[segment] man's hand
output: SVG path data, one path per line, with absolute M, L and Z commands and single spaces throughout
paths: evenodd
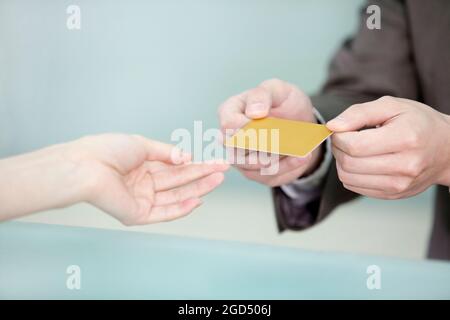
M 264 82 L 255 88 L 230 98 L 221 105 L 219 109 L 220 126 L 224 134 L 227 129 L 239 129 L 252 119 L 263 118 L 269 116 L 302 121 L 317 122 L 313 113 L 313 108 L 309 97 L 293 85 L 277 79 L 273 79 Z M 321 149 L 319 148 L 307 157 L 303 158 L 289 157 L 283 157 L 279 159 L 279 169 L 276 175 L 261 175 L 261 169 L 270 165 L 258 163 L 251 165 L 249 160 L 250 154 L 246 157 L 245 165 L 235 165 L 243 175 L 252 180 L 271 186 L 278 186 L 292 182 L 301 176 L 315 169 L 319 161 Z
M 329 129 L 336 132 L 332 137 L 333 153 L 336 159 L 338 175 L 346 188 L 357 193 L 375 198 L 388 199 L 396 199 L 408 197 L 418 194 L 434 184 L 450 185 L 450 117 L 437 111 L 426 105 L 411 100 L 389 97 L 384 97 L 372 102 L 351 106 L 339 116 L 326 124 Z

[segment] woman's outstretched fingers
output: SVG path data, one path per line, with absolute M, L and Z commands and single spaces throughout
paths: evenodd
M 191 211 L 200 206 L 202 202 L 200 198 L 191 198 L 178 203 L 160 206 L 156 206 L 151 209 L 149 213 L 147 219 L 143 220 L 143 224 L 148 224 L 160 222 L 164 222 L 174 220 L 182 217 L 188 215 Z
M 181 202 L 188 199 L 193 198 L 199 198 L 212 191 L 223 182 L 224 178 L 224 174 L 221 172 L 217 172 L 209 175 L 200 179 L 177 188 L 169 190 L 156 193 L 154 206 L 161 206 Z
M 160 171 L 152 175 L 153 180 L 154 184 L 154 188 L 156 192 L 168 190 L 181 186 L 216 172 L 222 172 L 226 171 L 229 167 L 229 165 L 225 163 L 193 163 L 187 165 L 179 166 L 175 166 L 171 167 L 166 170 Z

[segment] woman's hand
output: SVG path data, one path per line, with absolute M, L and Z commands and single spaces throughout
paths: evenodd
M 108 213 L 126 225 L 146 224 L 176 219 L 186 215 L 201 204 L 200 198 L 218 186 L 224 179 L 223 173 L 229 166 L 224 163 L 208 163 L 196 164 L 190 163 L 190 156 L 182 153 L 173 146 L 150 140 L 140 136 L 116 134 L 105 134 L 86 137 L 69 143 L 51 147 L 25 155 L 0 161 L 0 172 L 3 178 L 0 182 L 0 218 L 10 218 L 41 210 L 67 206 L 79 202 L 88 202 Z M 13 181 L 13 189 L 1 185 L 7 183 L 9 179 Z

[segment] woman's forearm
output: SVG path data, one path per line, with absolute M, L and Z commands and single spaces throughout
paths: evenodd
M 79 201 L 83 201 L 86 192 L 87 182 L 83 180 L 81 169 L 67 157 L 67 153 L 71 148 L 71 144 L 62 144 L 50 147 L 26 154 L 6 159 L 0 160 L 0 221 L 19 217 L 33 212 L 38 211 L 67 206 Z

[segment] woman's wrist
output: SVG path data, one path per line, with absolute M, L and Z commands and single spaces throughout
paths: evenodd
M 84 201 L 88 195 L 90 186 L 90 177 L 85 177 L 85 170 L 72 161 L 70 155 L 76 151 L 76 144 L 72 142 L 53 146 L 19 156 L 6 159 L 0 161 L 0 171 L 1 175 L 0 188 L 0 220 L 18 217 L 33 212 L 68 206 L 80 201 Z
M 97 188 L 98 182 L 96 172 L 93 172 L 92 165 L 88 165 L 93 160 L 88 160 L 85 154 L 82 139 L 81 139 L 60 145 L 60 150 L 56 150 L 58 154 L 59 158 L 57 161 L 60 165 L 60 172 L 66 176 L 63 181 L 63 185 L 67 185 L 71 187 L 61 198 L 67 200 L 64 206 L 80 202 L 87 202 Z

